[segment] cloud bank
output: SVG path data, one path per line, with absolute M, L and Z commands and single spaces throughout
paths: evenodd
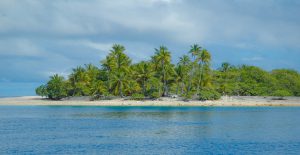
M 217 67 L 221 62 L 226 61 L 236 64 L 245 64 L 256 65 L 269 70 L 276 68 L 292 68 L 300 71 L 300 63 L 298 59 L 300 55 L 300 15 L 300 2 L 296 0 L 246 0 L 242 1 L 234 0 L 223 1 L 219 0 L 200 1 L 196 0 L 117 0 L 112 1 L 100 0 L 50 0 L 0 0 L 0 83 L 17 82 L 33 82 L 38 83 L 45 82 L 50 74 L 57 73 L 67 75 L 73 67 L 89 62 L 99 65 L 99 61 L 104 58 L 113 43 L 120 43 L 126 46 L 128 55 L 135 61 L 144 60 L 153 54 L 155 48 L 162 44 L 168 46 L 174 56 L 172 61 L 176 62 L 178 57 L 187 52 L 191 44 L 197 43 L 207 48 L 213 54 L 213 66 Z

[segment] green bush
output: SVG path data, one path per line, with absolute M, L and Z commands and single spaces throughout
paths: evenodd
M 183 96 L 185 101 L 187 101 L 193 98 L 193 95 L 196 94 L 192 91 L 189 92 L 184 94 Z
M 46 85 L 42 85 L 38 87 L 37 87 L 35 91 L 36 91 L 36 94 L 40 96 L 45 97 L 48 95 L 47 88 L 47 86 Z
M 64 77 L 62 76 L 57 75 L 59 74 L 55 74 L 55 75 L 50 77 L 50 81 L 48 81 L 47 86 L 47 94 L 49 99 L 55 100 L 59 100 L 65 97 L 67 97 L 67 90 L 65 86 L 66 86 L 66 82 L 64 81 Z
M 208 100 L 217 100 L 221 98 L 220 92 L 219 94 L 217 91 L 213 90 L 201 90 L 199 94 L 199 100 L 203 100 L 201 101 Z
M 272 95 L 272 96 L 283 97 L 288 96 L 292 96 L 292 93 L 286 90 L 277 90 L 273 92 Z
M 131 95 L 131 99 L 134 100 L 144 100 L 145 98 L 146 97 L 142 94 L 135 93 Z
M 153 99 L 158 99 L 160 96 L 161 95 L 157 92 L 153 92 L 150 94 L 150 98 Z

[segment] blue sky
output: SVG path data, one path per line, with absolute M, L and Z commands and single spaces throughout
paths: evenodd
M 154 53 L 154 49 L 162 45 L 166 45 L 172 53 L 174 62 L 182 55 L 188 51 L 191 44 L 197 43 L 206 48 L 212 53 L 213 59 L 212 65 L 216 69 L 222 62 L 226 61 L 236 65 L 241 64 L 255 65 L 268 70 L 276 68 L 290 68 L 300 71 L 300 1 L 296 0 L 189 0 L 97 0 L 0 0 L 0 96 L 34 95 L 34 88 L 47 81 L 48 77 L 56 72 L 67 77 L 73 67 L 87 63 L 92 63 L 99 66 L 99 61 L 103 59 L 108 52 L 112 44 L 117 43 L 125 45 L 127 54 L 132 58 L 134 62 L 147 59 Z

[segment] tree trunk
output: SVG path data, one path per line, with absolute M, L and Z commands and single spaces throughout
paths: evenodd
M 122 86 L 122 82 L 120 80 L 119 89 L 119 93 L 120 97 L 122 97 L 123 99 Z
M 166 77 L 165 68 L 164 61 L 162 62 L 163 70 L 163 96 L 167 96 L 167 90 L 166 81 Z
M 176 94 L 177 96 L 179 91 L 179 85 L 181 84 L 177 83 Z
M 203 64 L 201 61 L 199 65 L 200 69 L 200 76 L 197 86 L 197 95 L 199 95 L 199 92 L 202 79 L 203 69 Z
M 142 85 L 143 89 L 143 94 L 146 95 L 145 83 L 145 79 L 143 79 L 143 87 Z
M 182 82 L 181 87 L 181 95 L 183 95 L 184 91 L 185 84 L 183 83 L 185 82 Z

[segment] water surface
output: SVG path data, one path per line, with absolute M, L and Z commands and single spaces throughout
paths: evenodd
M 213 154 L 300 154 L 300 108 L 296 107 L 193 107 L 102 107 L 43 106 L 0 106 L 0 154 Z

